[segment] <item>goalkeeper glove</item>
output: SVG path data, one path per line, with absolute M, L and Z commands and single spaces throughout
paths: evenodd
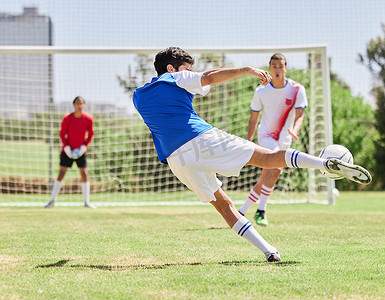
M 78 149 L 80 149 L 79 153 L 79 157 L 80 157 L 87 151 L 87 147 L 84 145 L 83 145 Z
M 72 153 L 72 158 L 74 159 L 78 159 L 80 157 L 86 152 L 87 148 L 85 145 L 83 145 L 79 148 L 74 149 L 71 153 Z
M 72 156 L 71 147 L 68 145 L 64 147 L 64 151 L 66 155 L 70 158 L 72 158 Z

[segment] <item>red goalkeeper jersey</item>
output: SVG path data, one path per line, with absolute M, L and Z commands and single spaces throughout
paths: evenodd
M 94 135 L 93 126 L 93 118 L 90 114 L 83 112 L 80 118 L 75 117 L 74 113 L 71 113 L 65 116 L 64 117 L 61 125 L 60 136 L 63 145 L 62 150 L 63 152 L 65 146 L 69 145 L 71 148 L 71 150 L 81 147 L 83 145 L 88 146 L 92 139 Z

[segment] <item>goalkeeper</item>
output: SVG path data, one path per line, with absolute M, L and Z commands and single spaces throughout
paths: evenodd
M 63 144 L 60 156 L 60 167 L 59 174 L 53 185 L 51 201 L 44 207 L 49 208 L 54 206 L 58 195 L 62 186 L 62 181 L 66 173 L 68 168 L 71 168 L 74 161 L 75 161 L 80 171 L 81 179 L 81 188 L 84 200 L 85 206 L 91 208 L 97 208 L 89 202 L 90 192 L 90 183 L 88 179 L 86 155 L 87 147 L 91 141 L 94 135 L 93 126 L 93 116 L 83 111 L 85 104 L 85 100 L 81 97 L 77 96 L 73 101 L 75 112 L 65 115 L 61 123 L 60 138 Z
M 158 75 L 149 83 L 136 89 L 133 96 L 134 105 L 151 132 L 157 153 L 161 162 L 167 164 L 179 180 L 196 193 L 201 202 L 212 204 L 232 229 L 239 235 L 245 238 L 264 253 L 267 262 L 280 261 L 280 256 L 277 250 L 263 239 L 248 220 L 238 212 L 232 201 L 221 188 L 221 182 L 216 178 L 217 173 L 227 176 L 238 176 L 244 165 L 252 165 L 264 168 L 278 168 L 282 167 L 301 168 L 318 168 L 334 174 L 338 174 L 359 183 L 368 184 L 371 180 L 371 176 L 368 171 L 359 166 L 348 164 L 335 159 L 326 160 L 291 149 L 273 151 L 259 146 L 250 141 L 232 135 L 213 127 L 198 116 L 193 108 L 192 103 L 195 94 L 206 95 L 210 89 L 210 85 L 227 81 L 239 76 L 249 75 L 260 78 L 262 86 L 268 84 L 272 78 L 268 72 L 251 67 L 215 69 L 200 73 L 190 71 L 194 60 L 188 53 L 177 47 L 170 47 L 156 54 L 154 65 Z

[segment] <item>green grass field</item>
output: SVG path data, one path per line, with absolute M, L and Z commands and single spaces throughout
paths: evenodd
M 257 229 L 266 239 L 280 250 L 283 262 L 271 264 L 264 263 L 262 253 L 232 231 L 211 206 L 127 207 L 100 208 L 92 210 L 81 207 L 58 207 L 53 209 L 33 208 L 0 208 L 1 221 L 0 232 L 0 299 L 218 299 L 385 299 L 385 193 L 349 192 L 341 193 L 335 207 L 310 204 L 286 205 L 270 205 L 269 210 L 270 227 Z M 251 210 L 247 217 L 252 218 Z
M 38 178 L 47 179 L 49 172 L 49 145 L 43 141 L 38 140 L 36 141 L 0 141 L 0 177 L 13 176 L 22 176 L 26 178 Z M 59 167 L 60 157 L 59 159 L 60 148 L 55 148 L 52 157 L 53 177 L 56 178 L 59 171 Z M 76 166 L 71 169 L 69 169 L 66 175 L 66 179 L 74 179 L 79 178 L 79 172 Z M 93 160 L 89 158 L 88 163 L 91 169 L 93 166 Z

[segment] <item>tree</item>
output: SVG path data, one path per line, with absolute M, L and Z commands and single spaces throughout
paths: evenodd
M 375 173 L 374 179 L 377 183 L 377 171 L 375 159 L 373 159 L 376 152 L 375 142 L 378 138 L 378 132 L 375 127 L 375 111 L 369 104 L 365 104 L 361 97 L 355 97 L 351 94 L 349 86 L 338 78 L 331 82 L 332 108 L 333 140 L 335 144 L 341 144 L 348 148 L 352 153 L 354 157 L 354 163 L 364 166 L 371 172 Z M 336 187 L 341 190 L 353 190 L 365 187 L 346 180 L 336 181 Z M 365 188 L 375 188 L 371 185 Z
M 137 87 L 149 80 L 151 76 L 155 76 L 153 69 L 151 68 L 152 58 L 148 55 L 139 54 L 136 58 L 136 66 L 134 72 L 132 72 L 130 64 L 128 67 L 128 74 L 125 78 L 117 75 L 117 79 L 122 87 L 124 88 L 125 92 L 131 95 Z
M 375 126 L 379 133 L 379 137 L 375 142 L 376 151 L 374 156 L 377 168 L 376 176 L 381 188 L 385 188 L 385 173 L 382 168 L 385 166 L 385 117 L 384 119 L 385 111 L 385 24 L 382 24 L 383 37 L 379 36 L 375 39 L 370 40 L 367 45 L 367 49 L 365 55 L 359 54 L 360 62 L 368 67 L 369 71 L 373 74 L 378 81 L 378 85 L 371 90 L 376 99 L 377 107 L 375 115 L 376 124 Z

